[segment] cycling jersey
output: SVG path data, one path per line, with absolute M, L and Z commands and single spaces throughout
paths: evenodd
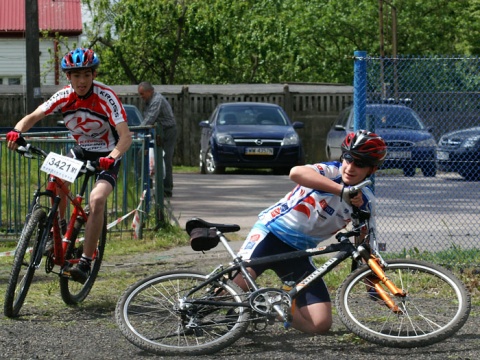
M 248 250 L 253 250 L 256 241 L 262 241 L 262 236 L 258 235 L 262 228 L 271 232 L 282 241 L 296 249 L 302 250 L 315 247 L 322 241 L 326 240 L 348 225 L 351 221 L 352 207 L 341 200 L 339 196 L 298 185 L 278 202 L 260 213 L 258 221 L 242 247 L 241 255 L 248 259 Z M 340 162 L 316 163 L 308 166 L 324 176 L 338 183 L 342 183 Z M 374 228 L 375 199 L 371 190 L 365 187 L 362 191 L 364 203 L 362 209 L 370 211 L 372 215 L 369 227 Z
M 80 97 L 75 93 L 73 87 L 69 85 L 55 93 L 51 98 L 41 105 L 43 112 L 47 115 L 54 113 L 61 113 L 63 117 L 65 125 L 70 131 L 73 137 L 82 148 L 88 151 L 97 152 L 108 152 L 113 150 L 118 141 L 119 136 L 115 128 L 117 124 L 128 121 L 122 104 L 112 89 L 97 81 L 93 81 L 92 88 L 86 96 Z

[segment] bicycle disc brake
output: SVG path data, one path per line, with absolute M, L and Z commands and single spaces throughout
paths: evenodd
M 252 293 L 249 299 L 250 306 L 257 312 L 264 315 L 276 317 L 278 314 L 274 307 L 275 305 L 279 305 L 286 315 L 291 307 L 291 298 L 289 294 L 284 291 L 280 289 L 272 288 L 264 288 L 256 291 Z

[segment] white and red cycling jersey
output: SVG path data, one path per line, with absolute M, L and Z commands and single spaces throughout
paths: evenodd
M 63 117 L 65 125 L 70 131 L 73 137 L 82 148 L 88 151 L 97 152 L 108 152 L 113 150 L 118 141 L 119 136 L 115 128 L 119 123 L 127 121 L 126 113 L 121 102 L 112 89 L 97 81 L 93 81 L 92 88 L 86 96 L 80 97 L 75 93 L 73 87 L 69 85 L 55 93 L 52 97 L 41 105 L 43 112 L 47 115 L 54 113 L 61 113 Z
M 285 195 L 282 199 L 259 214 L 259 220 L 255 226 L 271 232 L 284 242 L 297 249 L 302 250 L 315 247 L 322 241 L 327 240 L 351 222 L 352 207 L 341 200 L 339 196 L 297 185 L 292 191 Z M 324 176 L 338 183 L 342 183 L 340 162 L 328 162 L 307 165 Z M 362 189 L 364 204 L 361 209 L 366 209 L 371 212 L 370 228 L 374 229 L 375 198 L 369 187 Z M 256 241 L 249 236 L 246 241 Z M 252 228 L 251 236 L 255 233 Z

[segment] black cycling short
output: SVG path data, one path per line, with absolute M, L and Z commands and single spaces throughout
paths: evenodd
M 111 152 L 94 152 L 83 149 L 80 145 L 76 145 L 68 151 L 67 157 L 68 157 L 84 161 L 88 160 L 92 161 L 96 161 L 101 157 L 107 157 Z M 100 180 L 104 180 L 108 182 L 115 188 L 119 170 L 121 161 L 118 159 L 113 167 L 108 170 L 102 170 L 97 173 L 96 181 Z
M 298 282 L 316 270 L 316 268 L 309 257 L 296 259 L 268 264 L 253 266 L 251 267 L 259 277 L 265 270 L 270 269 L 274 271 L 280 278 L 283 282 L 290 281 Z M 277 238 L 273 233 L 269 232 L 260 242 L 256 247 L 251 255 L 250 259 L 290 252 L 297 250 Z M 322 278 L 309 285 L 307 289 L 302 291 L 296 299 L 296 305 L 299 307 L 316 303 L 325 302 L 331 302 L 327 287 Z

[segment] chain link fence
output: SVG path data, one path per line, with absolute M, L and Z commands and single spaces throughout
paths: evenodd
M 451 266 L 468 265 L 480 266 L 480 154 L 480 59 L 476 57 L 408 57 L 388 58 L 368 57 L 365 53 L 355 52 L 354 106 L 355 129 L 365 128 L 381 135 L 387 143 L 388 153 L 384 167 L 375 174 L 375 191 L 378 199 L 377 238 L 386 255 L 422 258 Z

